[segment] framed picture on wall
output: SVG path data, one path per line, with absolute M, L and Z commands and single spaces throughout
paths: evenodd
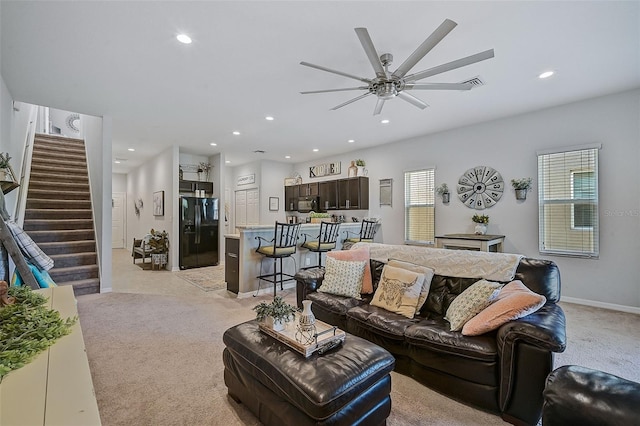
M 153 193 L 153 215 L 156 216 L 164 216 L 164 191 L 157 191 Z
M 277 197 L 269 197 L 269 210 L 272 211 L 278 211 L 279 209 L 279 198 Z

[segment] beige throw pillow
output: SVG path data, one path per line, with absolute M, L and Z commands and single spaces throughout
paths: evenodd
M 488 306 L 497 296 L 502 286 L 502 284 L 485 280 L 478 281 L 470 286 L 454 299 L 447 310 L 444 319 L 450 322 L 450 331 L 458 331 L 462 329 L 464 324 Z
M 401 315 L 411 319 L 415 314 L 417 305 L 424 280 L 424 275 L 405 269 L 395 267 L 388 265 L 384 266 L 378 287 L 370 304 Z
M 408 262 L 390 259 L 388 263 L 389 266 L 397 267 L 419 273 L 424 275 L 424 279 L 423 283 L 416 308 L 415 313 L 417 315 L 426 301 L 429 292 L 432 279 L 434 275 L 434 270 L 428 267 Z
M 360 295 L 361 291 L 364 272 L 365 267 L 369 261 L 347 261 L 337 260 L 327 256 L 326 262 L 324 279 L 317 291 L 331 294 L 361 299 Z

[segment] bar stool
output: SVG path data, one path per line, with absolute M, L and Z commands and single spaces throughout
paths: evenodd
M 345 230 L 345 238 L 342 243 L 348 243 L 349 247 L 353 244 L 360 242 L 373 242 L 374 236 L 376 232 L 377 228 L 377 221 L 371 221 L 364 219 L 362 223 L 360 231 L 358 234 Z M 355 237 L 349 237 L 349 234 L 358 235 Z
M 318 267 L 322 267 L 322 253 L 335 249 L 339 231 L 340 223 L 328 222 L 322 221 L 320 224 L 320 231 L 316 240 L 307 241 L 307 237 L 312 237 L 309 235 L 304 233 L 304 241 L 301 246 L 302 247 L 307 249 L 310 251 L 318 253 Z
M 294 275 L 283 273 L 283 258 L 290 257 L 296 252 L 296 246 L 298 239 L 300 224 L 295 224 L 281 223 L 276 221 L 274 234 L 274 238 L 269 241 L 259 236 L 255 237 L 260 242 L 255 252 L 264 256 L 261 261 L 260 275 L 256 278 L 260 281 L 258 288 L 254 297 L 258 294 L 262 280 L 273 283 L 274 289 L 274 297 L 275 299 L 277 289 L 276 284 L 279 283 L 282 291 L 283 287 L 283 282 L 294 280 Z M 265 258 L 269 258 L 273 259 L 273 273 L 262 275 L 263 262 Z M 280 264 L 279 272 L 277 267 L 278 259 Z M 263 241 L 271 245 L 262 245 Z

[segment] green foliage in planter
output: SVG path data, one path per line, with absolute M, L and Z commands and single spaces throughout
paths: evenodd
M 11 158 L 8 152 L 4 153 L 0 153 L 0 169 L 5 169 L 9 167 L 10 162 Z
M 526 190 L 531 188 L 532 184 L 532 178 L 528 177 L 528 178 L 513 179 L 512 178 L 511 183 L 514 189 L 518 190 L 522 190 L 522 189 Z
M 489 223 L 489 216 L 485 215 L 474 214 L 472 218 L 472 221 L 476 223 L 482 224 L 486 224 L 485 225 Z
M 9 295 L 15 297 L 15 304 L 0 307 L 0 380 L 11 371 L 20 368 L 34 359 L 35 356 L 49 347 L 59 338 L 70 333 L 78 317 L 62 319 L 58 311 L 50 309 L 45 306 L 47 299 L 39 293 L 32 292 L 30 287 L 9 287 Z
M 294 314 L 298 311 L 297 307 L 291 305 L 285 302 L 280 296 L 276 296 L 271 303 L 262 302 L 254 307 L 253 310 L 256 311 L 256 320 L 262 322 L 269 316 L 274 318 L 275 321 L 281 321 L 288 322 L 294 318 Z
M 356 166 L 360 166 L 363 167 L 367 164 L 366 163 L 365 161 L 361 159 L 357 159 L 356 161 L 355 159 Z
M 309 216 L 311 218 L 329 218 L 332 216 L 328 213 L 322 213 L 310 211 Z
M 436 188 L 436 192 L 438 195 L 442 195 L 446 193 L 449 193 L 448 185 L 446 183 L 442 183 L 441 185 Z

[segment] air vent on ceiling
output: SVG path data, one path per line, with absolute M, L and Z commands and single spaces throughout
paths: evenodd
M 255 150 L 252 152 L 259 154 L 263 154 L 266 152 L 263 150 Z
M 116 161 L 124 162 L 128 160 L 125 158 L 116 157 L 115 160 Z
M 470 79 L 463 81 L 459 82 L 462 84 L 471 84 L 473 89 L 473 87 L 477 87 L 485 85 L 484 81 L 482 80 L 480 76 L 477 76 Z

